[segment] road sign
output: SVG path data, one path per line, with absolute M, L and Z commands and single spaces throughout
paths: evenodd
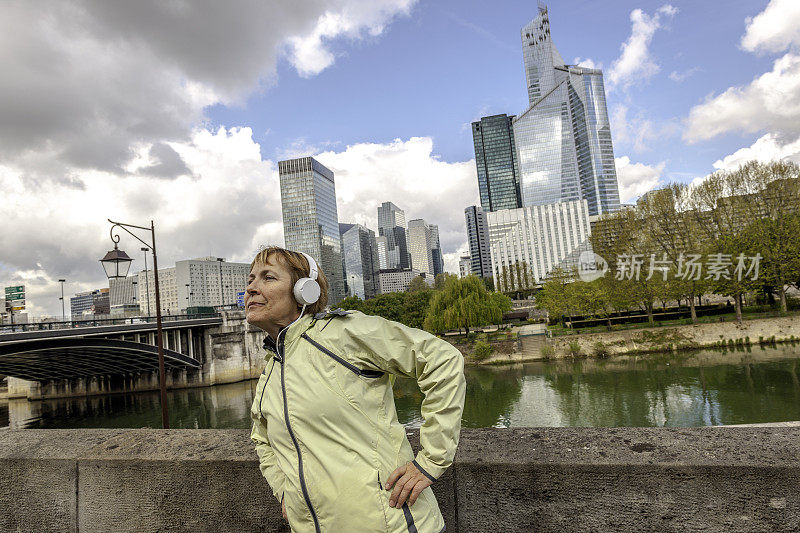
M 15 286 L 11 287 L 5 287 L 5 298 L 7 301 L 20 300 L 24 300 L 25 297 L 24 286 Z
M 246 292 L 242 291 L 241 292 L 237 292 L 237 306 L 240 307 L 244 307 L 244 297 L 245 293 Z
M 12 307 L 12 311 L 18 311 L 25 310 L 25 306 L 21 306 L 17 307 Z

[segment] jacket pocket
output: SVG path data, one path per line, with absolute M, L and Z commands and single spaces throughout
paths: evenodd
M 306 333 L 302 333 L 301 336 L 320 351 L 334 360 L 358 376 L 369 378 L 379 378 L 383 376 L 384 372 L 370 369 L 361 369 L 350 363 L 326 348 L 319 343 L 309 337 Z

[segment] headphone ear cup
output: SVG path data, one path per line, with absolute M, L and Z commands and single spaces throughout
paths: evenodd
M 321 290 L 318 282 L 310 278 L 301 278 L 296 283 L 293 289 L 293 293 L 298 304 L 303 305 L 311 305 L 317 302 L 320 296 Z

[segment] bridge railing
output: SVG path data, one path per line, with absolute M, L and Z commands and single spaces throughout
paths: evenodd
M 156 316 L 133 316 L 131 317 L 122 317 L 91 319 L 80 319 L 65 321 L 39 322 L 15 324 L 14 325 L 6 324 L 0 326 L 0 334 L 36 331 L 64 329 L 118 325 L 150 323 L 156 323 Z M 171 315 L 162 315 L 162 323 L 166 323 L 185 320 L 221 317 L 221 312 L 217 311 L 212 313 L 185 314 Z

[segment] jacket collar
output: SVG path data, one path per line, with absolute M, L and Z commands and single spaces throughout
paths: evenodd
M 306 314 L 294 323 L 280 336 L 281 342 L 284 346 L 291 344 L 304 332 L 313 325 L 314 317 L 310 314 Z M 278 351 L 274 340 L 268 335 L 266 335 L 263 342 L 263 348 L 277 355 Z

